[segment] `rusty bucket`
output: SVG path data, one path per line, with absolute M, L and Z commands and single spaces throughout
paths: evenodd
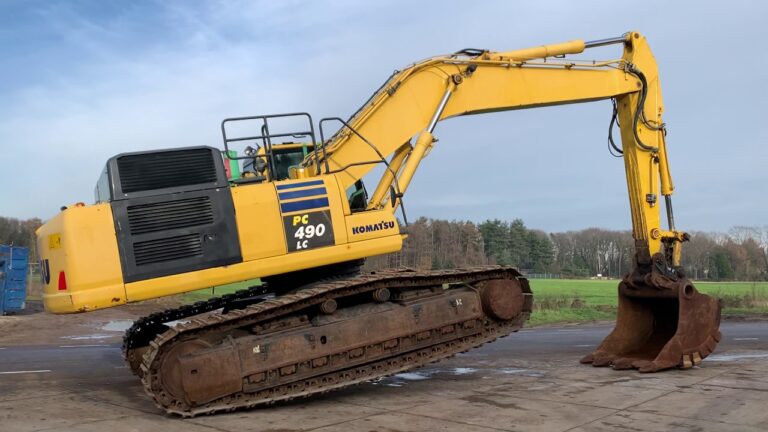
M 643 275 L 635 271 L 624 278 L 618 288 L 618 310 L 616 326 L 594 352 L 581 359 L 581 363 L 591 364 L 595 366 L 611 366 L 615 369 L 637 369 L 641 372 L 655 372 L 672 368 L 688 369 L 698 364 L 714 350 L 721 337 L 719 329 L 721 304 L 719 300 L 698 292 L 691 282 L 685 278 L 669 277 L 653 271 Z

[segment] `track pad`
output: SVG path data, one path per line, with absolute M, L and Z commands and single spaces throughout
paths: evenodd
M 239 359 L 232 345 L 226 344 L 217 348 L 185 355 L 179 358 L 183 388 L 190 403 L 201 404 L 238 392 L 242 391 L 242 377 Z

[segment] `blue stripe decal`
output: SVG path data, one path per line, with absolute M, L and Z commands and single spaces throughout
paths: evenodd
M 276 186 L 276 190 L 282 190 L 291 189 L 310 186 L 316 186 L 325 184 L 323 180 L 313 180 L 315 181 L 302 182 L 300 183 L 282 184 Z
M 278 195 L 281 200 L 288 199 L 307 197 L 315 196 L 320 195 L 325 195 L 326 191 L 325 187 L 320 187 L 322 188 L 318 188 L 296 191 L 292 191 L 280 193 Z
M 325 207 L 329 206 L 329 202 L 327 196 L 322 198 L 318 198 L 300 201 L 285 203 L 281 203 L 281 211 L 284 213 L 296 211 L 307 210 Z

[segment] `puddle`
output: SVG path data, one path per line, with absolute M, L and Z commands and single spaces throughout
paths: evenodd
M 372 381 L 373 385 L 381 385 L 389 387 L 402 387 L 406 385 L 410 382 L 432 379 L 441 380 L 454 380 L 459 378 L 450 378 L 460 376 L 467 376 L 475 374 L 482 374 L 482 379 L 493 379 L 493 375 L 506 374 L 513 374 L 530 377 L 541 377 L 546 376 L 544 372 L 536 370 L 520 368 L 483 368 L 461 367 L 441 369 L 443 368 L 425 369 L 416 372 L 406 372 Z
M 401 373 L 394 376 L 394 378 L 397 378 L 408 381 L 419 381 L 429 379 L 429 374 L 418 372 L 408 372 L 404 373 Z
M 130 320 L 116 320 L 114 321 L 110 321 L 106 324 L 100 328 L 101 330 L 115 332 L 125 332 L 134 322 Z
M 380 378 L 371 382 L 375 385 L 383 385 L 389 387 L 401 387 L 410 381 L 421 381 L 429 379 L 434 372 L 427 372 L 422 371 L 418 372 L 405 372 L 388 377 Z
M 707 357 L 707 360 L 726 362 L 743 360 L 746 359 L 768 359 L 768 353 L 762 352 L 757 353 L 753 352 L 749 352 L 747 353 L 719 354 L 711 355 Z
M 190 320 L 176 320 L 174 321 L 170 321 L 165 324 L 166 325 L 169 327 L 174 327 L 177 325 L 186 323 Z
M 113 320 L 104 325 L 100 327 L 101 330 L 113 332 L 124 332 L 132 326 L 134 321 L 128 320 Z M 171 327 L 188 322 L 188 320 L 177 320 L 166 323 L 167 326 Z
M 96 340 L 109 338 L 113 337 L 113 335 L 101 334 L 91 334 L 93 335 L 88 335 L 68 336 L 64 336 L 60 337 L 63 339 L 74 340 Z
M 501 373 L 506 374 L 510 374 L 526 376 L 531 377 L 543 377 L 545 372 L 535 370 L 520 368 L 503 368 L 497 370 L 501 372 Z

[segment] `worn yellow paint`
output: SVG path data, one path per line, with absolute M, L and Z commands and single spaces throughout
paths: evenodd
M 50 234 L 48 237 L 48 248 L 51 249 L 59 249 L 61 246 L 61 237 L 59 233 L 53 233 L 55 234 Z
M 56 313 L 78 312 L 104 308 L 126 303 L 126 297 L 111 208 L 109 204 L 98 204 L 90 206 L 73 206 L 61 212 L 37 231 L 38 243 L 41 259 L 48 260 L 50 278 L 43 288 L 43 298 L 46 310 Z M 41 247 L 42 240 L 54 234 L 60 236 L 60 247 L 56 248 Z M 58 282 L 61 272 L 64 272 L 67 284 L 67 291 L 58 291 Z
M 244 261 L 248 261 L 275 256 L 283 255 L 287 252 L 277 196 L 273 183 L 262 183 L 260 184 L 249 184 L 231 188 L 233 200 L 236 211 L 235 215 L 237 224 L 242 257 Z

